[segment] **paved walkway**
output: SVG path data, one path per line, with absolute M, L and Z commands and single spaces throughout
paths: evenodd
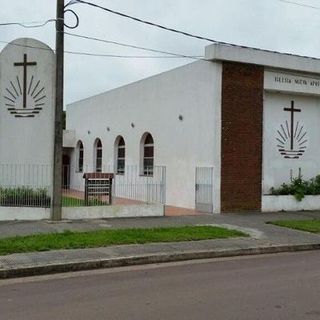
M 320 212 L 304 212 L 302 213 L 247 214 L 209 215 L 183 217 L 139 218 L 65 222 L 53 223 L 45 221 L 35 222 L 0 222 L 0 237 L 53 232 L 63 232 L 64 230 L 83 231 L 118 228 L 144 228 L 193 225 L 216 225 L 244 231 L 250 234 L 251 238 L 241 238 L 174 243 L 165 243 L 141 245 L 114 246 L 105 248 L 70 250 L 8 255 L 0 258 L 0 278 L 56 272 L 80 270 L 105 267 L 111 267 L 123 265 L 161 262 L 215 257 L 250 254 L 281 252 L 286 251 L 320 249 L 320 235 L 297 231 L 266 224 L 267 221 L 283 219 L 309 219 L 320 218 Z

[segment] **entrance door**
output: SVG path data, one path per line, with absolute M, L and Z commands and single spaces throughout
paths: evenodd
M 196 209 L 201 212 L 212 213 L 213 211 L 213 167 L 196 167 L 195 188 L 195 195 Z
M 65 189 L 69 189 L 70 187 L 70 158 L 68 155 L 64 154 L 63 157 L 63 164 L 62 181 L 62 187 Z

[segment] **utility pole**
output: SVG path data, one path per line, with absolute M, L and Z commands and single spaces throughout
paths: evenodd
M 60 221 L 62 218 L 62 162 L 63 140 L 63 133 L 62 122 L 63 106 L 64 84 L 64 10 L 65 12 L 64 4 L 64 0 L 57 0 L 57 10 L 56 33 L 56 82 L 55 86 L 56 88 L 55 97 L 56 101 L 55 106 L 55 118 L 54 141 L 54 151 L 53 174 L 53 184 L 51 217 L 52 221 Z

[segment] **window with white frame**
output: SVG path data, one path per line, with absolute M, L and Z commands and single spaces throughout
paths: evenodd
M 124 174 L 125 172 L 125 142 L 122 136 L 119 136 L 116 141 L 116 173 L 119 174 Z
M 100 139 L 98 137 L 95 142 L 95 171 L 98 172 L 102 172 L 102 144 Z
M 154 141 L 152 135 L 149 133 L 148 133 L 144 136 L 143 143 L 143 175 L 153 175 L 154 163 Z
M 84 156 L 84 149 L 83 144 L 81 140 L 79 140 L 77 144 L 77 171 L 79 172 L 83 172 Z

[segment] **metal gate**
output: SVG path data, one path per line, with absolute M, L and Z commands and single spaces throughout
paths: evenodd
M 201 212 L 212 213 L 213 211 L 213 167 L 196 167 L 195 186 L 195 199 L 196 209 Z

